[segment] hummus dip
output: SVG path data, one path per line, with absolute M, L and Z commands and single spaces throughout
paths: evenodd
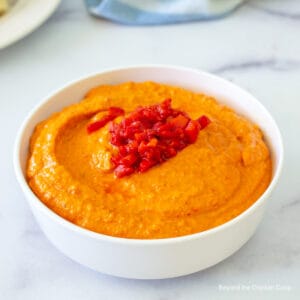
M 43 203 L 56 213 L 67 220 L 84 228 L 107 235 L 128 238 L 149 239 L 175 237 L 200 232 L 225 223 L 240 214 L 255 202 L 267 188 L 271 180 L 272 166 L 269 152 L 259 128 L 229 108 L 220 104 L 211 97 L 176 87 L 150 82 L 136 83 L 128 82 L 118 85 L 102 85 L 91 90 L 82 101 L 65 108 L 39 124 L 32 135 L 27 168 L 27 179 L 32 190 Z M 138 106 L 145 106 L 159 103 L 167 98 L 172 98 L 172 107 L 186 112 L 193 120 L 202 115 L 207 115 L 212 122 L 199 135 L 196 141 L 181 151 L 174 157 L 141 173 L 137 172 L 119 179 L 114 175 L 111 159 L 114 150 L 109 141 L 108 124 L 92 134 L 87 134 L 86 126 L 112 106 L 122 107 L 127 115 Z

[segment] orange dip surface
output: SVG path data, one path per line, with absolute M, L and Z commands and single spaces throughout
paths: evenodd
M 27 179 L 32 190 L 43 203 L 59 215 L 73 223 L 90 230 L 112 236 L 143 239 L 165 238 L 185 235 L 200 232 L 225 223 L 240 214 L 255 202 L 267 188 L 271 180 L 272 166 L 269 150 L 264 141 L 262 133 L 257 126 L 228 108 L 220 104 L 211 97 L 176 87 L 150 82 L 136 83 L 128 82 L 118 85 L 102 85 L 91 90 L 83 100 L 64 109 L 37 125 L 31 139 L 27 170 Z M 99 118 L 112 106 L 122 107 L 127 115 L 138 107 L 156 104 L 168 98 L 172 98 L 172 107 L 186 112 L 193 120 L 202 115 L 208 116 L 211 122 L 198 136 L 196 142 L 186 147 L 175 156 L 143 173 L 135 173 L 118 179 L 114 174 L 111 158 L 115 150 L 110 143 L 109 123 L 92 134 L 87 134 L 87 124 Z

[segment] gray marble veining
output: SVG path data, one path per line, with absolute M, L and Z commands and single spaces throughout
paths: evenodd
M 276 0 L 278 1 L 249 1 L 247 4 L 248 6 L 257 10 L 263 13 L 269 14 L 270 15 L 274 17 L 283 18 L 284 18 L 296 21 L 300 21 L 300 11 L 298 5 L 295 1 L 280 1 Z
M 285 72 L 296 70 L 300 70 L 300 60 L 281 60 L 275 59 L 269 58 L 271 59 L 257 60 L 252 60 L 227 64 L 224 65 L 212 70 L 211 71 L 216 74 L 222 74 L 226 72 L 238 72 L 245 71 L 253 69 L 256 70 L 261 69 L 265 69 L 274 71 Z

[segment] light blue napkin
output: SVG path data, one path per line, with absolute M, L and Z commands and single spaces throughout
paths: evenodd
M 244 0 L 85 0 L 88 10 L 92 15 L 108 19 L 117 22 L 130 25 L 154 25 L 207 20 L 218 18 L 225 16 L 239 6 Z

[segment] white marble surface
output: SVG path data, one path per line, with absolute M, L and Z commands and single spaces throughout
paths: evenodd
M 81 0 L 63 0 L 55 14 L 35 32 L 18 43 L 0 51 L 0 128 L 1 132 L 0 161 L 1 178 L 0 215 L 0 299 L 199 299 L 253 299 L 253 297 L 265 299 L 300 299 L 300 156 L 300 4 L 298 0 L 275 1 L 267 0 L 253 0 L 227 18 L 218 21 L 159 27 L 128 27 L 110 23 L 88 16 Z M 235 82 L 255 94 L 276 118 L 283 134 L 286 153 L 285 166 L 280 183 L 274 193 L 263 221 L 255 235 L 241 250 L 225 261 L 205 271 L 177 279 L 154 281 L 139 281 L 120 279 L 96 273 L 76 264 L 57 251 L 47 240 L 35 222 L 15 179 L 12 164 L 12 149 L 17 129 L 28 111 L 45 95 L 70 80 L 91 72 L 95 72 L 107 67 L 145 63 L 158 63 L 184 65 L 211 71 Z M 221 290 L 224 286 L 244 289 L 243 291 Z

